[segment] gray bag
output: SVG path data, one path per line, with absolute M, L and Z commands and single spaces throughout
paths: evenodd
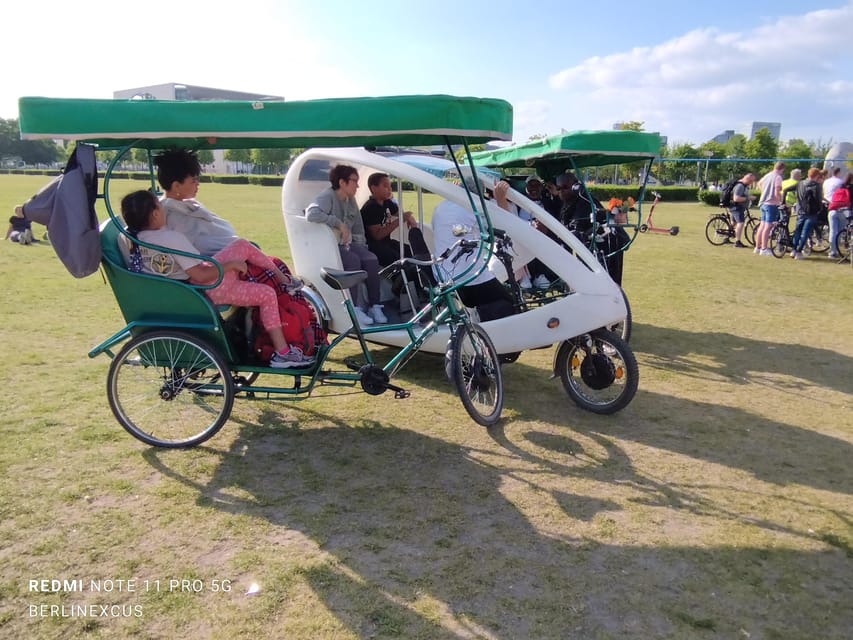
M 98 270 L 101 258 L 101 248 L 95 204 L 97 196 L 97 169 L 94 146 L 86 144 L 77 144 L 63 172 L 23 205 L 24 218 L 47 226 L 50 241 L 56 253 L 67 269 L 74 277 L 81 278 L 91 274 Z

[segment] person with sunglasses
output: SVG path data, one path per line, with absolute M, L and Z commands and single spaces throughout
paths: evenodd
M 331 186 L 320 192 L 306 209 L 306 219 L 310 222 L 327 225 L 339 233 L 339 247 L 343 269 L 348 270 L 363 270 L 367 272 L 367 302 L 363 303 L 358 287 L 353 287 L 350 291 L 357 319 L 361 325 L 384 324 L 388 322 L 380 304 L 380 282 L 378 258 L 368 247 L 362 216 L 355 197 L 358 187 L 359 175 L 354 167 L 341 164 L 331 168 L 329 175 Z

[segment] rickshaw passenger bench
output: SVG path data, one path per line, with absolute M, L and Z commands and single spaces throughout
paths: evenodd
M 203 291 L 181 281 L 144 273 L 137 273 L 129 270 L 119 243 L 127 240 L 111 219 L 101 224 L 102 267 L 127 325 L 124 330 L 90 353 L 90 358 L 108 349 L 128 332 L 134 337 L 151 330 L 160 329 L 184 330 L 204 340 L 220 351 L 229 363 L 236 363 L 235 350 L 228 339 L 223 328 L 223 316 L 236 311 L 236 307 L 227 306 L 218 308 L 204 295 Z

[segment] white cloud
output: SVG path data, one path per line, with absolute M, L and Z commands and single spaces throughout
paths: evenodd
M 678 139 L 700 142 L 737 123 L 758 120 L 783 122 L 783 132 L 806 130 L 816 118 L 825 132 L 830 124 L 844 129 L 841 134 L 852 135 L 853 100 L 850 44 L 853 31 L 853 3 L 840 8 L 816 11 L 799 16 L 784 16 L 754 28 L 735 32 L 723 32 L 716 29 L 697 29 L 658 45 L 593 57 L 555 73 L 548 79 L 551 88 L 583 100 L 586 113 L 594 113 L 601 127 L 620 120 L 644 120 L 647 129 L 656 130 Z

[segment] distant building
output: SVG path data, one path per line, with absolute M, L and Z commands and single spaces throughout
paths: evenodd
M 720 144 L 725 145 L 735 134 L 735 130 L 726 130 L 712 138 L 712 141 Z
M 114 99 L 144 99 L 194 101 L 230 100 L 284 101 L 284 97 L 253 93 L 227 90 L 176 83 L 168 83 L 115 91 L 113 93 Z
M 176 83 L 161 84 L 115 91 L 113 95 L 114 99 L 160 100 L 193 101 L 239 100 L 256 101 L 284 101 L 284 97 L 262 94 L 228 90 Z M 217 173 L 235 173 L 238 169 L 235 163 L 224 160 L 224 150 L 213 150 L 214 162 L 206 168 L 206 172 Z
M 775 122 L 762 122 L 754 121 L 752 124 L 750 139 L 754 139 L 757 132 L 764 128 L 768 129 L 772 138 L 778 142 L 780 139 L 781 127 L 781 123 Z

